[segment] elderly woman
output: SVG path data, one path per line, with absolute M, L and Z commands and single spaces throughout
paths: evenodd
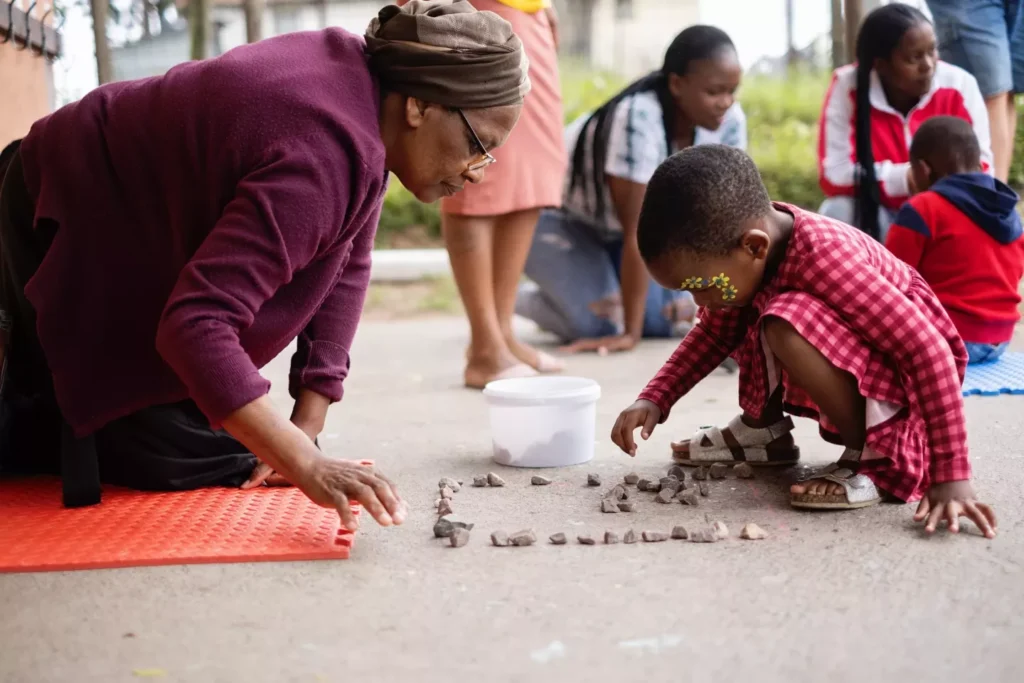
M 425 203 L 481 178 L 492 149 L 502 145 L 516 122 L 529 86 L 521 44 L 507 22 L 462 0 L 413 1 L 404 7 L 386 6 L 362 38 L 337 29 L 288 35 L 235 50 L 215 60 L 181 65 L 160 78 L 107 85 L 36 123 L 11 157 L 0 197 L 5 384 L 1 456 L 5 470 L 61 470 L 68 506 L 98 502 L 100 481 L 148 490 L 290 482 L 321 506 L 337 508 L 344 524 L 355 528 L 348 500 L 359 500 L 382 526 L 402 522 L 406 507 L 385 476 L 357 463 L 324 457 L 314 443 L 330 404 L 340 399 L 369 276 L 371 250 L 389 170 Z M 295 404 L 289 421 L 275 412 L 259 369 L 298 339 L 289 381 Z

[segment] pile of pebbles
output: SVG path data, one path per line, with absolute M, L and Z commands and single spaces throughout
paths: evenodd
M 600 511 L 610 514 L 635 512 L 637 504 L 633 491 L 655 493 L 654 500 L 662 505 L 676 502 L 689 506 L 699 506 L 699 498 L 711 495 L 707 481 L 726 479 L 730 470 L 737 479 L 748 479 L 754 476 L 751 466 L 745 462 L 730 467 L 721 463 L 695 468 L 688 483 L 685 468 L 674 464 L 665 476 L 655 480 L 643 478 L 635 472 L 626 473 L 622 481 L 604 493 L 600 501 Z M 638 534 L 632 527 L 622 534 L 607 529 L 601 537 L 604 545 L 664 542 L 670 540 L 686 540 L 697 543 L 713 543 L 729 538 L 730 531 L 724 522 L 708 520 L 705 516 L 706 523 L 691 532 L 681 525 L 674 526 L 671 531 L 643 530 Z M 464 483 L 445 476 L 438 482 L 439 496 L 435 503 L 438 519 L 433 528 L 435 537 L 448 539 L 452 548 L 464 547 L 469 541 L 474 524 L 458 519 L 454 514 L 452 501 Z M 497 547 L 527 547 L 537 543 L 537 533 L 532 529 L 524 529 L 513 533 L 499 530 L 490 533 L 491 544 Z M 505 487 L 507 482 L 492 471 L 486 475 L 473 476 L 472 487 Z M 747 523 L 738 536 L 745 540 L 763 540 L 769 535 L 755 523 Z M 598 545 L 598 540 L 593 534 L 583 533 L 575 536 L 579 545 Z M 550 545 L 567 545 L 570 539 L 564 532 L 549 535 Z M 601 487 L 602 479 L 598 473 L 588 473 L 586 480 L 587 487 Z M 549 477 L 534 475 L 531 479 L 532 486 L 547 486 L 553 482 Z

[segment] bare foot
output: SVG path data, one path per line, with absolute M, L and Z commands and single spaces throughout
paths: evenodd
M 510 353 L 497 358 L 491 356 L 467 355 L 467 363 L 464 373 L 464 382 L 466 387 L 476 389 L 482 389 L 491 381 L 501 378 L 526 377 L 536 376 L 537 372 L 529 366 L 521 362 Z
M 807 481 L 797 483 L 792 485 L 790 490 L 792 495 L 801 495 L 806 494 L 822 496 L 840 495 L 845 492 L 844 487 L 833 482 L 826 481 L 819 479 L 812 479 Z
M 529 345 L 513 337 L 508 337 L 506 341 L 512 354 L 520 361 L 541 373 L 555 373 L 562 372 L 565 368 L 565 362 L 545 352 L 540 351 Z

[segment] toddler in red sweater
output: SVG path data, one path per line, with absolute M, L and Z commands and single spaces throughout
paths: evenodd
M 970 125 L 958 118 L 943 116 L 927 120 L 916 133 L 910 151 L 914 182 L 919 192 L 902 207 L 885 243 L 893 254 L 920 272 L 947 311 L 967 347 L 969 363 L 994 362 L 1007 347 L 1020 316 L 1018 307 L 1021 301 L 1019 286 L 1024 270 L 1024 242 L 1020 217 L 1015 209 L 1020 197 L 1009 186 L 981 171 L 980 146 Z

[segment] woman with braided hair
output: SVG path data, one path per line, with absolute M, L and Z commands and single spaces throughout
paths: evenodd
M 371 251 L 389 171 L 422 201 L 431 202 L 481 178 L 518 119 L 529 85 L 522 45 L 507 22 L 462 0 L 414 1 L 403 7 L 387 6 L 370 25 L 365 38 L 338 29 L 290 34 L 239 48 L 213 60 L 183 64 L 154 79 L 105 85 L 36 123 L 24 140 L 7 148 L 0 201 L 0 326 L 3 336 L 0 406 L 0 467 L 4 471 L 61 471 L 67 506 L 97 503 L 102 482 L 149 490 L 293 483 L 317 504 L 337 509 L 345 526 L 355 527 L 348 500 L 357 500 L 383 526 L 403 522 L 406 507 L 389 481 L 369 466 L 323 456 L 315 444 L 330 404 L 340 400 L 369 277 Z M 295 402 L 290 421 L 275 411 L 259 369 L 297 340 L 289 387 Z
M 651 281 L 637 248 L 635 231 L 646 184 L 658 165 L 675 151 L 695 145 L 719 143 L 746 148 L 746 125 L 743 113 L 734 96 L 743 75 L 734 46 L 726 33 L 713 26 L 697 25 L 683 30 L 668 47 L 663 67 L 633 83 L 594 112 L 578 118 L 564 133 L 570 157 L 561 210 L 542 213 L 524 271 L 534 284 L 521 290 L 515 311 L 572 345 L 570 351 L 614 352 L 632 349 L 642 337 L 666 337 L 685 334 L 696 310 L 688 293 L 668 291 Z

